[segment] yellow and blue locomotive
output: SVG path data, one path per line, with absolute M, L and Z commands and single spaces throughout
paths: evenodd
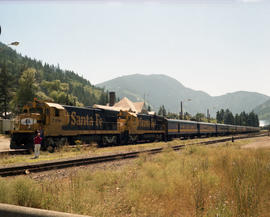
M 52 150 L 56 147 L 66 144 L 74 144 L 77 139 L 85 143 L 97 142 L 100 145 L 111 145 L 133 143 L 143 140 L 146 141 L 161 140 L 165 138 L 165 125 L 164 118 L 154 115 L 136 114 L 132 112 L 115 110 L 114 108 L 109 109 L 105 109 L 86 107 L 78 107 L 65 105 L 61 105 L 56 103 L 46 102 L 35 100 L 34 102 L 26 104 L 23 108 L 23 113 L 18 116 L 18 122 L 16 128 L 12 132 L 10 147 L 12 149 L 24 148 L 29 149 L 33 149 L 33 138 L 38 130 L 43 138 L 42 148 Z
M 52 149 L 57 146 L 67 143 L 72 144 L 77 140 L 81 140 L 85 142 L 90 142 L 94 141 L 100 143 L 115 143 L 119 142 L 119 136 L 122 131 L 121 125 L 121 121 L 118 116 L 119 111 L 107 110 L 61 105 L 56 103 L 44 102 L 35 100 L 34 102 L 26 104 L 23 108 L 23 113 L 19 115 L 17 126 L 12 132 L 10 148 L 33 148 L 33 138 L 36 132 L 40 131 L 43 138 L 42 147 Z

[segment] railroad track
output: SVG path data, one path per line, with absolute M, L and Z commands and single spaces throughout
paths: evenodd
M 5 177 L 9 176 L 13 176 L 32 173 L 64 168 L 84 165 L 115 161 L 124 159 L 135 158 L 144 153 L 149 154 L 156 154 L 162 152 L 165 148 L 155 148 L 149 150 L 139 151 L 124 153 L 109 155 L 93 157 L 87 157 L 72 159 L 68 159 L 46 162 L 35 163 L 27 165 L 18 166 L 14 166 L 0 167 L 0 176 Z M 232 137 L 213 140 L 194 143 L 188 145 L 207 145 L 224 142 L 255 137 L 267 136 L 267 134 L 251 134 L 253 135 L 234 136 Z M 187 145 L 179 145 L 171 147 L 175 151 L 183 149 Z
M 0 156 L 3 155 L 8 155 L 23 154 L 29 154 L 29 150 L 25 149 L 13 149 L 15 150 L 0 151 Z

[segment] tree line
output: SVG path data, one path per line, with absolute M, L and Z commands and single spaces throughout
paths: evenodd
M 95 87 L 87 80 L 72 71 L 60 69 L 59 65 L 56 66 L 47 64 L 37 60 L 22 56 L 15 51 L 0 42 L 0 117 L 6 118 L 10 112 L 15 113 L 19 111 L 23 105 L 30 101 L 32 101 L 35 97 L 41 100 L 45 100 L 63 104 L 82 106 L 91 106 L 94 104 L 106 104 L 108 101 L 108 92 L 104 91 L 104 89 Z
M 183 116 L 183 120 L 197 121 L 200 122 L 216 122 L 215 119 L 208 117 L 204 116 L 206 115 L 202 113 L 198 113 L 193 116 L 187 112 L 184 112 Z M 181 119 L 180 114 L 175 113 L 167 111 L 164 105 L 161 105 L 158 111 L 158 115 L 166 117 L 170 119 Z
M 244 111 L 239 114 L 232 115 L 234 114 L 228 109 L 224 110 L 224 109 L 219 110 L 221 111 L 217 111 L 215 120 L 214 118 L 207 117 L 202 113 L 198 113 L 193 116 L 187 112 L 186 111 L 183 115 L 183 120 L 188 120 L 202 122 L 206 122 L 217 123 L 234 125 L 245 126 L 251 126 L 258 127 L 259 125 L 259 120 L 258 115 L 253 112 L 247 113 Z M 171 112 L 167 112 L 165 106 L 163 105 L 159 107 L 158 115 L 159 115 L 172 119 L 180 119 L 180 115 Z
M 217 123 L 221 123 L 235 125 L 247 126 L 251 126 L 258 127 L 259 125 L 259 120 L 258 115 L 253 112 L 255 111 L 251 111 L 250 113 L 247 113 L 244 111 L 239 114 L 232 115 L 234 114 L 228 109 L 227 108 L 224 112 L 224 109 L 221 109 L 221 110 L 217 112 L 216 117 Z

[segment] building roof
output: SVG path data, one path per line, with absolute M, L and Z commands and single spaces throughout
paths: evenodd
M 136 110 L 140 112 L 144 109 L 145 105 L 144 107 L 145 103 L 143 102 L 135 102 L 133 103 L 134 105 Z
M 120 100 L 120 101 L 116 103 L 112 106 L 110 106 L 107 104 L 106 106 L 100 105 L 95 104 L 93 107 L 95 108 L 106 109 L 106 110 L 125 111 L 133 112 L 137 114 L 142 112 L 145 108 L 145 103 L 143 102 L 133 102 L 126 97 L 125 97 Z
M 135 107 L 133 102 L 131 101 L 126 97 L 124 97 L 124 98 L 119 101 L 120 102 L 114 103 L 116 104 L 112 107 L 117 107 L 121 109 L 121 110 L 128 111 L 132 111 L 136 113 L 140 112 L 138 111 L 137 111 Z

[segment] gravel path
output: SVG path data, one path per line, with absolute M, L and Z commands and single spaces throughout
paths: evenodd
M 253 148 L 257 149 L 258 148 L 270 148 L 270 136 L 265 136 L 267 137 L 259 137 L 255 139 L 254 139 L 248 144 L 242 146 L 242 148 Z
M 2 135 L 0 135 L 0 152 L 3 151 L 8 151 L 10 147 L 10 138 Z
M 108 170 L 106 169 L 116 170 L 124 166 L 127 166 L 132 164 L 137 159 L 125 159 L 127 160 L 122 160 L 111 162 L 96 164 L 69 168 L 50 171 L 47 171 L 39 173 L 33 173 L 28 175 L 32 178 L 36 180 L 51 179 L 51 178 L 58 179 L 66 178 L 77 173 L 77 172 L 85 170 L 93 172 L 97 170 Z M 250 143 L 247 144 L 242 146 L 242 148 L 270 148 L 270 136 L 265 136 L 267 137 L 261 137 L 254 139 L 252 139 Z
M 93 172 L 97 170 L 114 170 L 114 171 L 126 166 L 133 164 L 136 159 L 126 159 L 124 160 L 120 160 L 112 162 L 108 162 L 95 164 L 86 165 L 77 167 L 74 167 L 62 169 L 47 171 L 42 172 L 38 173 L 32 173 L 28 174 L 28 177 L 35 180 L 39 181 L 43 180 L 56 179 L 64 179 L 76 174 L 80 172 Z M 8 178 L 12 178 L 14 177 L 10 177 Z

